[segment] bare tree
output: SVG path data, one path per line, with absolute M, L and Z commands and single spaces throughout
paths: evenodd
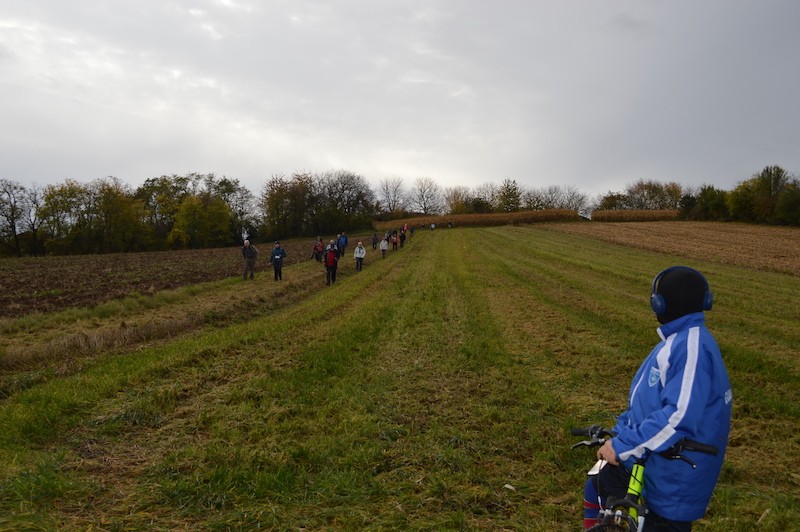
M 441 189 L 437 183 L 432 179 L 428 177 L 421 177 L 416 179 L 414 188 L 412 189 L 410 198 L 413 207 L 419 212 L 426 214 L 437 214 L 441 213 L 443 206 L 443 198 Z
M 524 203 L 526 208 L 538 210 L 545 209 L 553 209 L 560 208 L 563 195 L 561 187 L 556 185 L 549 185 L 551 186 L 531 189 L 524 194 Z
M 528 210 L 540 210 L 544 209 L 542 197 L 540 193 L 539 189 L 528 189 L 523 191 L 521 199 L 523 209 Z
M 487 183 L 476 186 L 474 190 L 474 196 L 489 205 L 494 210 L 497 206 L 497 201 L 499 190 L 497 185 L 488 181 Z
M 570 185 L 551 185 L 540 188 L 536 188 L 526 191 L 523 195 L 523 204 L 526 209 L 540 210 L 541 209 L 566 209 L 580 211 L 586 210 L 589 202 L 588 196 L 575 187 Z
M 34 184 L 27 189 L 25 198 L 26 208 L 26 216 L 23 221 L 24 229 L 30 236 L 29 247 L 29 253 L 35 256 L 40 255 L 44 253 L 43 245 L 41 240 L 40 229 L 43 224 L 43 219 L 40 213 L 43 206 L 44 198 L 44 192 L 38 185 Z
M 402 212 L 406 207 L 406 195 L 404 189 L 403 179 L 399 177 L 392 177 L 381 180 L 379 184 L 378 198 L 382 205 L 385 212 L 392 213 Z
M 21 256 L 21 246 L 20 241 L 21 225 L 25 215 L 25 188 L 19 183 L 5 179 L 0 179 L 0 237 L 2 240 L 9 241 L 14 252 L 17 256 Z
M 589 197 L 580 191 L 577 187 L 571 185 L 567 185 L 562 188 L 562 202 L 559 208 L 573 210 L 581 212 L 586 211 L 589 203 Z

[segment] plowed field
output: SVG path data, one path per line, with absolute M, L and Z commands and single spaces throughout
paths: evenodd
M 142 253 L 72 256 L 8 258 L 0 260 L 0 317 L 13 317 L 38 312 L 51 312 L 73 307 L 89 306 L 132 294 L 152 294 L 158 291 L 241 275 L 244 264 L 239 247 Z M 282 243 L 287 252 L 286 266 L 309 258 L 312 242 L 310 238 Z M 272 244 L 259 244 L 260 257 L 256 267 L 257 274 L 268 275 L 267 258 Z
M 723 263 L 761 270 L 800 275 L 800 228 L 763 226 L 713 222 L 686 222 L 682 222 L 561 223 L 547 226 L 561 231 L 588 236 L 613 243 L 700 260 Z

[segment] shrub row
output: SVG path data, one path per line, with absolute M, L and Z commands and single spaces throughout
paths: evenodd
M 599 210 L 593 211 L 591 220 L 601 222 L 620 222 L 643 221 L 663 221 L 676 220 L 678 217 L 678 210 L 618 210 Z
M 374 228 L 378 230 L 387 230 L 399 227 L 407 224 L 412 227 L 420 227 L 427 228 L 434 224 L 438 227 L 445 227 L 451 224 L 456 227 L 477 226 L 513 225 L 517 224 L 560 221 L 574 221 L 582 219 L 575 210 L 563 209 L 548 209 L 544 210 L 537 210 L 502 213 L 468 214 L 419 216 L 406 219 L 373 222 Z

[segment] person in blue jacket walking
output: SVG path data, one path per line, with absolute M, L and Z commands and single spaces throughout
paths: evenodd
M 276 282 L 282 280 L 282 268 L 284 260 L 287 255 L 285 251 L 282 247 L 279 241 L 276 241 L 274 247 L 272 251 L 270 263 L 274 269 L 274 276 Z
M 624 496 L 633 462 L 644 454 L 652 452 L 646 464 L 644 494 L 649 511 L 645 521 L 645 530 L 689 531 L 694 520 L 703 517 L 720 473 L 730 430 L 732 403 L 732 389 L 720 351 L 712 335 L 706 327 L 704 311 L 712 309 L 713 297 L 706 279 L 700 272 L 686 266 L 674 266 L 659 273 L 651 284 L 651 306 L 661 326 L 657 330 L 661 340 L 646 358 L 632 381 L 627 410 L 620 415 L 613 430 L 616 435 L 597 450 L 598 459 L 606 460 L 611 467 L 604 467 L 598 476 L 587 482 L 584 500 L 586 527 L 599 510 L 598 502 L 609 495 Z M 684 438 L 715 446 L 720 450 L 716 456 L 691 451 L 691 459 L 698 466 L 694 468 L 682 460 L 670 460 L 658 454 Z

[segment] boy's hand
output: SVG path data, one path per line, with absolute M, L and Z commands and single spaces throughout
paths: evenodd
M 614 466 L 618 466 L 619 464 L 616 454 L 611 443 L 611 439 L 609 439 L 597 450 L 597 458 L 605 460 L 610 464 Z

